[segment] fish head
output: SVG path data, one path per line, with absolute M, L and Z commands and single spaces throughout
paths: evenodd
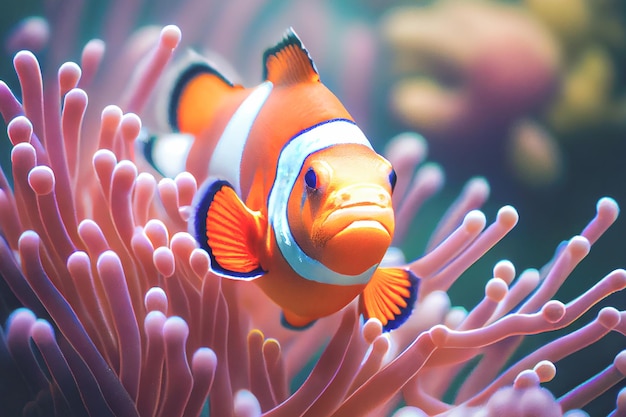
M 339 274 L 354 275 L 362 273 L 380 262 L 392 241 L 395 224 L 391 196 L 395 182 L 395 173 L 390 163 L 370 148 L 359 144 L 340 144 L 314 152 L 305 159 L 289 200 L 288 219 L 295 240 L 306 254 Z

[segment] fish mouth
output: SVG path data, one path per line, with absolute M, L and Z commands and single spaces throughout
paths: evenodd
M 373 204 L 358 204 L 337 209 L 327 216 L 317 232 L 317 236 L 313 240 L 320 250 L 319 260 L 329 268 L 342 274 L 353 275 L 362 273 L 381 261 L 392 240 L 394 225 L 394 214 L 391 208 Z
M 394 220 L 394 215 L 393 210 L 389 207 L 385 207 L 372 203 L 362 203 L 339 207 L 334 210 L 328 215 L 320 225 L 319 232 L 330 239 L 343 232 L 358 228 L 378 230 L 385 233 L 390 236 L 393 234 Z
M 344 231 L 349 230 L 352 228 L 366 228 L 379 229 L 389 234 L 389 230 L 380 222 L 376 220 L 356 220 L 351 223 L 345 228 L 343 229 Z

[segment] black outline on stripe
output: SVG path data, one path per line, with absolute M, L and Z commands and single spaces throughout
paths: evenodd
M 289 143 L 302 134 L 324 124 L 340 121 L 347 122 L 358 127 L 358 126 L 353 120 L 342 118 L 333 118 L 335 119 L 330 119 L 320 122 L 302 130 L 293 135 L 283 146 L 279 152 L 274 173 L 274 178 L 276 179 L 278 175 L 278 162 L 280 159 L 284 150 L 288 145 Z M 266 207 L 269 207 L 269 198 L 273 191 L 276 185 L 275 180 L 267 195 Z M 311 256 L 305 252 L 294 237 L 294 243 L 300 251 L 308 256 Z M 298 167 L 298 172 L 301 171 L 309 155 L 306 155 L 300 167 Z M 278 252 L 283 259 L 289 264 L 289 263 L 277 246 Z M 267 218 L 272 228 L 274 227 L 271 221 L 273 219 Z M 293 185 L 289 191 L 290 195 L 293 190 Z M 280 210 L 285 212 L 286 207 Z
M 302 134 L 324 124 L 340 121 L 347 122 L 356 126 L 358 126 L 353 120 L 342 118 L 336 118 L 330 119 L 320 122 L 302 130 L 293 135 L 282 147 L 278 155 L 278 158 L 276 162 L 276 167 L 274 173 L 274 178 L 276 178 L 278 174 L 278 161 L 282 155 L 283 151 L 287 147 L 289 143 Z M 275 183 L 273 183 L 271 188 L 266 201 L 266 206 L 269 206 L 269 197 L 274 189 Z M 299 173 L 302 169 L 304 163 L 308 157 L 308 154 L 304 159 L 302 165 L 297 169 Z M 328 146 L 333 146 L 332 144 Z

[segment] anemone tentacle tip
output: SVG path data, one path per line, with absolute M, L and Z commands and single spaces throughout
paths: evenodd
M 475 233 L 485 228 L 486 222 L 486 216 L 482 211 L 478 210 L 472 210 L 468 213 L 467 213 L 463 221 L 463 225 L 466 230 L 470 233 Z
M 514 207 L 510 205 L 506 205 L 501 208 L 500 209 L 497 214 L 498 222 L 503 224 L 505 227 L 510 228 L 514 227 L 517 223 L 519 219 L 519 215 L 517 211 Z
M 376 318 L 369 318 L 365 323 L 362 330 L 362 334 L 365 341 L 369 344 L 373 343 L 373 342 L 378 336 L 382 334 L 383 328 L 382 324 L 380 320 Z
M 20 50 L 15 54 L 14 59 L 14 64 L 16 67 L 22 63 L 33 62 L 38 62 L 36 57 L 34 53 L 29 50 Z
M 542 307 L 541 312 L 545 320 L 550 323 L 558 323 L 565 315 L 566 311 L 566 307 L 562 302 L 555 300 L 550 300 Z
M 621 350 L 615 357 L 613 362 L 613 366 L 624 376 L 626 376 L 626 350 Z
M 511 284 L 515 277 L 516 270 L 514 264 L 510 260 L 504 259 L 497 262 L 493 269 L 493 276 L 499 278 L 503 280 L 509 285 Z
M 107 162 L 112 161 L 116 164 L 117 163 L 117 159 L 115 155 L 111 150 L 107 149 L 98 149 L 94 154 L 92 159 L 94 163 Z
M 490 300 L 494 302 L 498 302 L 502 301 L 508 292 L 508 285 L 506 281 L 500 278 L 496 277 L 489 280 L 485 288 L 486 297 Z
M 482 195 L 488 195 L 490 191 L 490 187 L 489 182 L 485 177 L 481 176 L 472 177 L 468 182 L 467 186 L 472 188 L 475 193 Z
M 177 25 L 168 25 L 163 27 L 161 31 L 161 40 L 167 48 L 172 49 L 176 48 L 180 42 L 182 37 L 182 33 L 180 29 Z
M 110 249 L 107 249 L 100 254 L 96 262 L 96 266 L 100 274 L 104 274 L 107 275 L 112 272 L 122 272 L 122 267 L 121 262 L 118 254 L 114 251 Z
M 31 134 L 32 132 L 32 125 L 31 121 L 25 116 L 23 115 L 19 115 L 15 117 L 8 123 L 8 124 L 7 128 L 9 132 L 15 129 L 20 130 L 30 130 Z
M 598 316 L 598 322 L 607 329 L 615 329 L 619 324 L 621 320 L 621 314 L 616 308 L 612 307 L 604 307 L 599 311 Z
M 39 241 L 40 239 L 39 234 L 33 230 L 26 230 L 20 235 L 19 242 L 21 246 L 22 243 L 28 243 L 28 244 L 34 241 Z
M 15 159 L 26 159 L 31 160 L 34 164 L 36 156 L 36 151 L 34 147 L 30 143 L 26 142 L 21 142 L 14 145 L 11 151 L 11 161 L 15 164 Z
M 598 200 L 596 209 L 598 213 L 606 215 L 611 218 L 616 219 L 619 214 L 620 209 L 619 205 L 615 199 L 607 196 L 608 197 L 603 197 Z
M 88 99 L 88 95 L 84 90 L 80 88 L 75 87 L 70 89 L 67 93 L 64 98 L 66 105 L 71 101 L 78 104 L 79 103 L 84 106 L 87 104 Z
M 544 383 L 552 381 L 556 375 L 556 367 L 552 361 L 546 360 L 542 360 L 532 369 L 538 376 L 541 383 Z
M 526 389 L 536 387 L 538 387 L 541 381 L 537 373 L 533 370 L 524 370 L 518 374 L 514 381 L 514 387 L 517 389 Z
M 169 248 L 165 247 L 159 247 L 154 251 L 153 256 L 153 262 L 158 271 L 165 277 L 171 277 L 175 272 L 175 261 L 174 256 L 172 252 Z
M 173 317 L 168 317 L 164 324 L 163 329 L 163 333 L 165 338 L 172 341 L 178 339 L 186 339 L 189 333 L 189 328 L 187 323 L 182 317 L 176 316 L 171 316 Z
M 44 165 L 40 165 L 35 167 L 31 169 L 28 175 L 28 182 L 34 192 L 38 195 L 47 195 L 51 193 L 54 189 L 55 185 L 55 176 L 53 170 L 49 167 Z

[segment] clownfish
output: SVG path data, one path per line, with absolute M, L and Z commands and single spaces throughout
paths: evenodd
M 252 89 L 234 84 L 206 61 L 195 60 L 179 73 L 173 85 L 167 107 L 169 122 L 172 128 L 191 137 L 188 146 L 160 149 L 161 158 L 174 158 L 176 152 L 185 156 L 185 169 L 202 183 L 195 196 L 188 230 L 210 257 L 210 269 L 222 277 L 253 282 L 282 309 L 282 323 L 289 328 L 306 328 L 317 319 L 337 312 L 359 296 L 359 312 L 366 318 L 378 317 L 386 331 L 396 328 L 411 315 L 420 280 L 405 268 L 384 268 L 379 265 L 391 243 L 394 231 L 394 215 L 391 196 L 397 177 L 390 163 L 376 152 L 337 97 L 321 83 L 315 64 L 296 33 L 290 28 L 280 43 L 264 52 L 264 82 Z

